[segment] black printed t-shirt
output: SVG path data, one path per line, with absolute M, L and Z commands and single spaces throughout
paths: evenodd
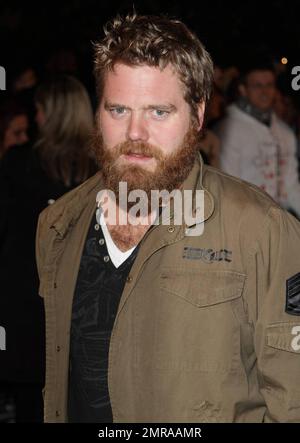
M 132 253 L 117 269 L 110 259 L 101 227 L 94 216 L 88 232 L 82 256 L 73 300 L 70 343 L 70 360 L 68 406 L 68 422 L 82 422 L 109 423 L 113 421 L 108 388 L 108 358 L 110 338 L 119 303 L 127 277 L 137 255 L 138 246 Z

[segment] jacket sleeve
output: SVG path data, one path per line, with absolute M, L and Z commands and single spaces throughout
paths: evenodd
M 35 246 L 36 260 L 39 278 L 40 285 L 39 286 L 39 294 L 42 298 L 43 296 L 43 292 L 41 289 L 41 285 L 43 274 L 43 266 L 45 255 L 46 248 L 45 244 L 46 238 L 44 230 L 44 222 L 45 214 L 47 210 L 47 207 L 40 215 L 38 221 L 38 223 L 36 233 L 36 239 Z
M 35 251 L 36 255 L 36 260 L 39 277 L 40 277 L 42 265 L 41 267 L 42 260 L 42 256 L 41 239 L 41 217 L 40 215 L 38 222 L 36 233 Z
M 291 133 L 289 144 L 289 153 L 287 161 L 286 182 L 286 186 L 288 197 L 288 203 L 291 209 L 295 211 L 300 220 L 300 185 L 298 173 L 297 147 L 296 137 Z
M 261 227 L 260 237 L 251 253 L 251 268 L 249 272 L 248 291 L 252 291 L 256 298 L 255 309 L 251 311 L 254 318 L 254 345 L 257 358 L 258 380 L 260 390 L 266 405 L 266 411 L 264 417 L 264 422 L 300 422 L 300 386 L 299 382 L 300 372 L 300 224 L 294 217 L 278 207 L 273 207 L 269 212 L 265 225 Z

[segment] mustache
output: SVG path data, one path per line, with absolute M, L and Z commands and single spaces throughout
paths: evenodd
M 197 128 L 192 123 L 185 136 L 182 144 L 185 148 L 178 152 L 176 150 L 166 155 L 161 148 L 148 142 L 127 140 L 115 145 L 110 149 L 105 145 L 100 127 L 96 124 L 91 135 L 89 148 L 92 155 L 95 159 L 100 169 L 109 173 L 110 170 L 115 167 L 118 160 L 122 155 L 138 154 L 156 159 L 160 171 L 166 166 L 166 164 L 173 165 L 173 169 L 176 168 L 175 163 L 185 161 L 186 156 L 195 157 L 195 153 L 199 148 L 199 133 Z
M 121 143 L 114 148 L 114 157 L 116 158 L 122 155 L 126 155 L 135 154 L 141 155 L 154 158 L 159 161 L 163 161 L 164 155 L 161 150 L 161 149 L 155 146 L 145 142 L 138 142 L 126 141 Z
M 90 138 L 89 148 L 91 153 L 96 160 L 100 168 L 102 168 L 103 164 L 108 162 L 111 163 L 117 161 L 121 155 L 125 155 L 136 154 L 142 155 L 156 159 L 159 162 L 164 164 L 166 157 L 163 152 L 160 148 L 152 144 L 142 141 L 138 141 L 126 140 L 116 145 L 111 149 L 109 149 L 105 146 L 102 134 L 98 127 L 96 126 L 93 131 Z

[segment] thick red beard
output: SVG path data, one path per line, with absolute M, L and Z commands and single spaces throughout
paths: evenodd
M 102 170 L 105 188 L 111 190 L 115 193 L 117 201 L 119 194 L 119 182 L 126 182 L 128 193 L 138 189 L 145 191 L 150 202 L 151 196 L 151 190 L 156 190 L 160 191 L 165 190 L 169 192 L 179 188 L 187 177 L 193 166 L 198 148 L 199 133 L 192 125 L 186 134 L 182 143 L 175 152 L 169 155 L 165 156 L 160 148 L 144 142 L 135 142 L 127 141 L 120 144 L 111 149 L 105 147 L 102 136 L 99 130 L 96 128 L 93 136 L 93 147 L 99 166 Z M 119 165 L 117 161 L 121 155 L 127 155 L 133 152 L 147 156 L 151 156 L 156 159 L 157 165 L 155 171 L 150 171 L 138 165 Z

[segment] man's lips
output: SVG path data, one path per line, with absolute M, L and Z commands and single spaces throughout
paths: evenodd
M 125 159 L 131 161 L 135 161 L 142 162 L 151 160 L 154 157 L 143 154 L 133 153 L 134 152 L 126 154 L 123 155 Z

